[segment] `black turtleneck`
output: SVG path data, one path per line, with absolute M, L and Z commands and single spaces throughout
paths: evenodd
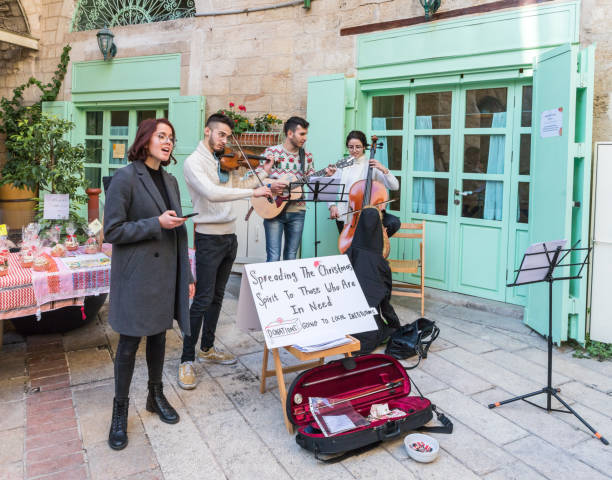
M 158 170 L 153 169 L 149 167 L 149 166 L 145 164 L 148 171 L 158 190 L 162 197 L 168 210 L 171 208 L 169 199 L 168 195 L 162 176 L 162 167 L 160 166 Z

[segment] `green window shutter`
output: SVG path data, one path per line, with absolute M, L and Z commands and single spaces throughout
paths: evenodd
M 53 101 L 51 102 L 42 102 L 42 111 L 49 115 L 56 116 L 62 119 L 73 121 L 73 103 L 64 101 Z M 73 139 L 74 135 L 74 128 L 70 135 L 70 139 Z
M 566 238 L 568 247 L 580 239 L 582 248 L 588 245 L 588 233 L 590 178 L 590 157 L 592 128 L 593 50 L 579 53 L 577 45 L 566 44 L 547 52 L 537 59 L 534 72 L 532 164 L 529 221 L 530 243 Z M 586 300 L 586 276 L 581 280 L 555 282 L 553 292 L 553 340 L 557 343 L 567 340 L 570 321 L 573 325 L 571 336 L 578 339 L 583 338 Z M 548 286 L 544 283 L 530 285 L 524 321 L 533 329 L 544 335 L 548 333 Z M 561 135 L 542 139 L 540 129 L 542 112 L 561 108 L 563 121 Z M 571 272 L 567 267 L 557 272 L 557 276 L 565 276 Z
M 343 74 L 310 77 L 308 81 L 307 106 L 307 119 L 310 124 L 308 134 L 308 138 L 305 148 L 312 153 L 315 170 L 336 162 L 343 156 L 344 148 L 346 102 L 345 97 L 346 82 Z M 338 254 L 337 241 L 338 236 L 335 222 L 328 220 L 329 214 L 326 202 L 317 205 L 317 237 L 319 241 L 317 254 L 321 256 Z M 310 202 L 302 236 L 301 253 L 302 258 L 314 257 L 315 225 L 314 205 Z
M 178 141 L 174 151 L 174 155 L 177 160 L 177 164 L 172 164 L 168 167 L 168 171 L 176 177 L 179 183 L 182 207 L 191 207 L 191 199 L 184 180 L 183 171 L 183 162 L 195 149 L 204 136 L 204 116 L 205 98 L 202 96 L 180 96 L 170 98 L 169 103 L 168 116 L 175 129 Z

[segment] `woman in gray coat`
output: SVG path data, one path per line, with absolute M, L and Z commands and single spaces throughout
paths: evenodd
M 149 377 L 146 410 L 157 413 L 165 423 L 178 423 L 179 415 L 163 395 L 162 380 L 166 333 L 176 319 L 184 334 L 189 335 L 189 299 L 195 291 L 187 252 L 187 233 L 182 214 L 177 180 L 161 167 L 176 161 L 172 155 L 176 137 L 174 128 L 167 119 L 147 119 L 140 124 L 133 144 L 128 151 L 128 159 L 133 163 L 115 172 L 106 194 L 104 229 L 105 240 L 113 244 L 110 296 L 109 323 L 120 335 L 115 361 L 115 394 L 109 440 L 110 447 L 117 450 L 122 449 L 127 445 L 127 422 L 129 399 L 129 389 L 133 373 L 136 353 L 141 337 L 147 336 L 146 355 Z

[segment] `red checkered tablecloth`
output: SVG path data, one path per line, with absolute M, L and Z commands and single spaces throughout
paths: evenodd
M 32 273 L 30 268 L 24 268 L 20 265 L 18 253 L 9 253 L 9 271 L 7 275 L 0 278 L 0 312 L 4 312 L 25 306 L 31 306 L 36 304 L 34 293 L 32 286 Z
M 30 268 L 24 268 L 20 265 L 19 254 L 12 252 L 9 256 L 9 271 L 7 275 L 0 278 L 0 320 L 33 314 L 38 312 L 70 305 L 83 305 L 83 297 L 108 292 L 110 283 L 110 264 L 101 268 L 83 269 L 71 271 L 58 259 L 49 256 L 52 267 L 49 272 L 35 272 Z M 111 253 L 110 245 L 105 244 L 101 250 L 110 257 Z M 33 287 L 37 282 L 37 288 Z

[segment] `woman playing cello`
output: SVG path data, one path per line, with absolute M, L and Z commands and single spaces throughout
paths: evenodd
M 367 143 L 366 137 L 364 133 L 355 129 L 349 133 L 346 139 L 346 145 L 351 156 L 355 157 L 355 162 L 352 166 L 336 171 L 333 178 L 344 185 L 344 192 L 346 197 L 348 197 L 348 193 L 355 182 L 367 179 L 368 167 L 373 167 L 372 180 L 381 182 L 388 190 L 399 190 L 399 183 L 396 177 L 385 167 L 381 163 L 374 159 L 368 160 L 365 154 Z M 339 232 L 343 229 L 345 222 L 351 222 L 351 215 L 346 215 L 348 206 L 348 202 L 340 202 L 337 204 L 329 201 L 328 206 L 330 213 L 330 217 L 336 221 Z M 387 236 L 390 237 L 397 232 L 401 225 L 399 218 L 382 210 L 382 223 L 387 232 Z

